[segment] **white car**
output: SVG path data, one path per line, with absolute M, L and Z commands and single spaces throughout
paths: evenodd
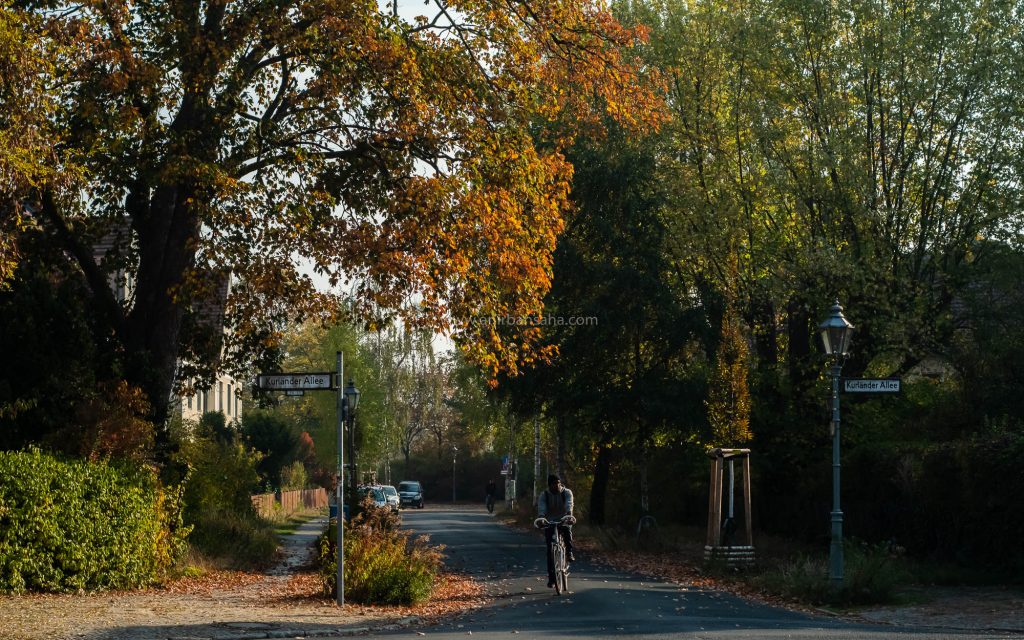
M 400 497 L 396 487 L 389 485 L 381 485 L 381 489 L 383 490 L 389 506 L 396 512 L 400 510 Z
M 360 485 L 357 490 L 360 501 L 361 501 L 369 494 L 377 507 L 388 507 L 390 506 L 384 491 L 382 487 L 374 485 Z

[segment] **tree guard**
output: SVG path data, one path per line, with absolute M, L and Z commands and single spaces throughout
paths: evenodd
M 708 529 L 705 550 L 705 560 L 724 560 L 728 565 L 750 564 L 755 560 L 752 536 L 750 463 L 750 450 L 714 448 L 706 453 L 711 459 L 711 482 L 710 487 Z M 745 544 L 736 544 L 737 529 L 735 511 L 735 462 L 742 462 L 743 496 L 743 519 L 745 526 Z

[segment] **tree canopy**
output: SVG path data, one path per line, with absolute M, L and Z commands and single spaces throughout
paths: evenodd
M 56 242 L 87 280 L 94 309 L 122 358 L 125 377 L 148 394 L 156 423 L 163 423 L 175 374 L 207 374 L 221 345 L 195 339 L 188 314 L 200 315 L 218 273 L 231 272 L 234 282 L 227 308 L 227 353 L 244 359 L 276 347 L 285 317 L 337 315 L 341 307 L 363 318 L 399 311 L 419 325 L 449 326 L 476 360 L 494 372 L 530 358 L 534 332 L 505 337 L 470 317 L 534 313 L 550 283 L 551 255 L 561 226 L 571 168 L 559 151 L 579 123 L 604 112 L 633 127 L 656 110 L 637 68 L 620 50 L 643 40 L 643 28 L 623 29 L 600 4 L 570 0 L 464 0 L 427 3 L 427 15 L 410 22 L 383 12 L 375 0 L 203 0 L 73 3 L 25 0 L 3 10 L 0 40 L 5 93 L 16 83 L 29 89 L 23 99 L 2 102 L 4 193 L 3 275 L 17 263 L 16 242 L 28 211 L 32 229 Z M 559 134 L 541 149 L 529 129 L 535 119 L 560 119 Z M 118 301 L 108 283 L 118 272 L 131 274 L 134 296 Z M 351 288 L 343 293 L 317 292 L 312 276 Z M 40 120 L 36 128 L 16 127 L 27 117 Z M 38 111 L 32 101 L 45 96 L 49 109 Z M 95 257 L 96 245 L 110 248 Z

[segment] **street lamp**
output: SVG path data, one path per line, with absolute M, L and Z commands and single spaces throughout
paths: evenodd
M 452 449 L 453 461 L 453 470 L 452 479 L 453 483 L 452 490 L 452 502 L 454 503 L 456 500 L 456 488 L 455 484 L 456 478 L 456 456 L 458 451 L 457 447 L 453 445 Z
M 833 447 L 833 509 L 831 513 L 831 536 L 829 575 L 832 586 L 837 589 L 842 586 L 844 568 L 842 530 L 843 514 L 840 508 L 840 421 L 839 384 L 842 365 L 848 353 L 854 327 L 843 315 L 842 308 L 837 298 L 832 307 L 830 317 L 819 325 L 819 332 L 826 352 L 832 359 L 831 375 L 832 379 L 832 425 Z
M 354 424 L 356 411 L 359 403 L 360 393 L 351 378 L 343 390 L 346 425 L 349 433 L 349 469 L 350 473 L 349 492 L 349 508 L 351 516 L 355 515 L 357 507 L 357 489 L 359 482 L 358 472 L 356 460 L 357 452 L 355 445 Z
M 351 378 L 344 389 L 344 394 L 347 404 L 350 413 L 354 413 L 357 409 L 360 396 L 360 391 L 355 386 L 354 382 Z

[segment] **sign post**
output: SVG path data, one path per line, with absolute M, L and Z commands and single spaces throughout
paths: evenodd
M 344 606 L 344 539 L 343 484 L 344 480 L 343 461 L 343 431 L 346 418 L 347 406 L 344 395 L 343 386 L 344 377 L 343 372 L 343 354 L 340 350 L 336 352 L 337 388 L 337 473 L 336 493 L 337 515 L 336 563 L 337 567 L 336 580 L 336 604 L 340 607 Z
M 337 475 L 336 492 L 337 514 L 337 606 L 344 606 L 344 512 L 343 508 L 344 480 L 343 457 L 344 459 L 343 436 L 344 425 L 348 415 L 348 408 L 344 392 L 343 353 L 339 350 L 336 354 L 336 372 L 260 373 L 257 378 L 257 388 L 284 392 L 288 396 L 302 395 L 308 390 L 337 391 Z M 337 375 L 337 384 L 333 381 Z

